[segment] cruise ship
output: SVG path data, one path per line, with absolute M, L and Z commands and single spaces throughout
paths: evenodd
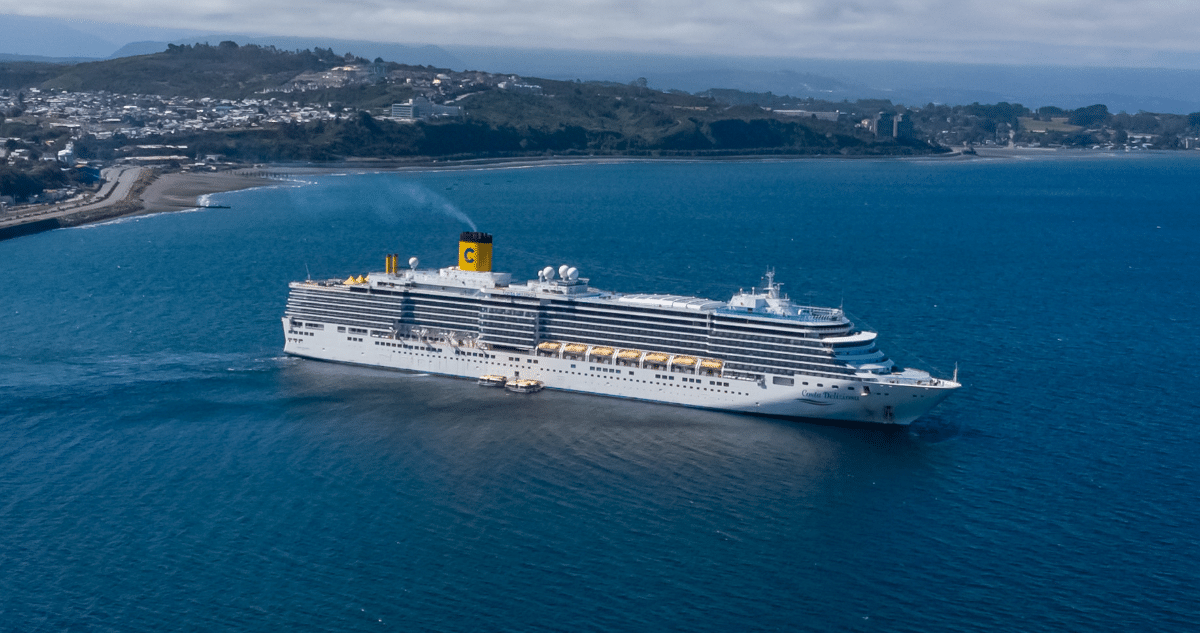
M 748 414 L 856 426 L 906 426 L 961 387 L 956 379 L 938 379 L 924 371 L 899 367 L 876 347 L 876 333 L 856 329 L 841 309 L 797 305 L 785 297 L 769 271 L 762 287 L 736 293 L 728 302 L 667 294 L 628 294 L 594 289 L 574 266 L 545 267 L 535 279 L 515 284 L 510 273 L 492 272 L 492 235 L 465 231 L 459 239 L 458 266 L 423 270 L 414 256 L 403 269 L 398 255 L 386 254 L 384 271 L 340 279 L 292 282 L 282 325 L 286 336 L 285 353 L 298 357 L 467 378 L 484 385 L 508 385 L 513 391 L 532 393 L 543 388 Z

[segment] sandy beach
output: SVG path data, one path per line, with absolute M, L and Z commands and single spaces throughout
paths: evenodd
M 140 195 L 142 209 L 136 213 L 155 213 L 197 208 L 198 198 L 207 194 L 245 189 L 271 184 L 271 180 L 261 176 L 247 175 L 238 171 L 198 173 L 182 172 L 161 174 Z

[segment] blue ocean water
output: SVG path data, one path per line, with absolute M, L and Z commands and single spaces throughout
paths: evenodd
M 1200 156 L 1141 154 L 997 161 L 790 161 L 637 163 L 328 176 L 213 197 L 231 208 L 136 218 L 0 241 L 0 629 L 17 631 L 298 630 L 356 631 L 561 630 L 1062 631 L 1186 630 L 1200 620 L 1200 520 L 1196 372 L 1190 357 L 1200 346 Z M 844 307 L 859 323 L 881 332 L 881 347 L 895 359 L 946 376 L 958 364 L 965 387 L 906 433 L 851 430 L 551 392 L 521 396 L 477 388 L 469 382 L 284 358 L 280 319 L 289 281 L 380 271 L 385 252 L 420 257 L 424 266 L 452 265 L 464 216 L 496 236 L 496 268 L 532 278 L 545 265 L 573 264 L 598 287 L 726 298 L 773 266 L 794 300 Z

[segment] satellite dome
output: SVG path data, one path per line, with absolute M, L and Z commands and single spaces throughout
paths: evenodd
M 579 273 L 578 269 L 574 267 L 570 267 L 567 272 L 567 277 L 569 280 L 574 281 L 578 279 Z
M 561 278 L 566 279 L 568 275 L 569 266 L 565 265 L 559 266 L 558 273 Z
M 553 267 L 548 266 L 543 269 L 542 274 L 546 280 L 550 280 L 554 278 L 555 272 Z
M 411 257 L 408 261 L 410 268 L 415 269 L 416 269 L 419 263 L 419 261 L 417 257 Z

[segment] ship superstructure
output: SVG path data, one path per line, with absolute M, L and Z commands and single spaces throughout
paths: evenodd
M 292 282 L 283 324 L 288 355 L 476 379 L 504 377 L 523 391 L 534 381 L 547 388 L 762 415 L 863 424 L 906 425 L 936 405 L 960 385 L 916 369 L 901 369 L 876 347 L 876 333 L 857 330 L 841 309 L 793 305 L 768 271 L 764 288 L 738 292 L 728 302 L 664 294 L 626 294 L 593 289 L 574 267 L 544 268 L 535 280 L 514 284 L 510 274 L 491 271 L 492 235 L 469 231 L 460 236 L 458 266 L 421 270 L 415 257 L 402 269 L 397 255 L 386 255 L 384 271 L 342 280 Z

